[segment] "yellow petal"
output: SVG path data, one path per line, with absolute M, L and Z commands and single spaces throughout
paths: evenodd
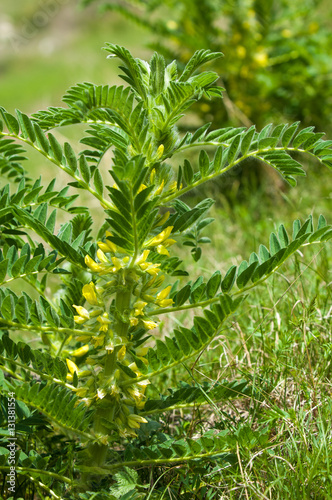
M 169 294 L 171 290 L 171 285 L 169 285 L 157 294 L 157 299 L 159 300 L 165 299 Z
M 74 362 L 67 358 L 66 361 L 68 368 L 71 374 L 74 375 L 74 373 L 78 374 L 78 368 L 76 364 Z
M 145 327 L 149 330 L 151 330 L 155 328 L 156 326 L 157 328 L 157 323 L 154 322 L 149 320 L 144 320 L 142 321 Z
M 84 261 L 85 259 L 85 264 L 86 264 L 88 268 L 94 272 L 98 272 L 102 270 L 104 268 L 98 264 L 88 255 L 86 255 Z
M 83 319 L 88 320 L 90 317 L 89 312 L 84 307 L 80 306 L 73 305 L 73 306 L 76 310 L 80 317 L 85 318 Z
M 98 300 L 97 298 L 95 286 L 93 282 L 90 282 L 90 283 L 83 286 L 82 293 L 86 300 L 88 301 L 90 305 L 98 305 Z
M 89 345 L 87 344 L 85 345 L 80 347 L 74 351 L 72 353 L 73 356 L 77 357 L 81 357 L 85 355 L 89 350 Z

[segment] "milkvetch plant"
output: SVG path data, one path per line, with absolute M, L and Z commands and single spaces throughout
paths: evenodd
M 227 322 L 254 288 L 259 287 L 290 257 L 302 247 L 327 241 L 332 237 L 332 230 L 322 214 L 317 220 L 294 221 L 291 237 L 282 224 L 270 237 L 269 247 L 262 245 L 238 266 L 232 265 L 222 277 L 220 270 L 211 270 L 210 278 L 191 280 L 176 253 L 177 245 L 189 246 L 194 261 L 201 259 L 201 245 L 208 242 L 203 230 L 214 221 L 207 214 L 214 201 L 208 197 L 191 208 L 181 199 L 182 195 L 223 174 L 248 158 L 257 158 L 274 168 L 291 185 L 296 185 L 295 177 L 305 175 L 302 165 L 290 155 L 294 152 L 308 154 L 331 169 L 331 141 L 326 141 L 310 127 L 299 131 L 299 124 L 268 126 L 258 133 L 254 128 L 222 128 L 209 132 L 209 123 L 181 137 L 176 124 L 191 105 L 203 96 L 212 99 L 221 97 L 223 89 L 217 86 L 218 74 L 208 71 L 195 74 L 202 65 L 219 58 L 222 54 L 203 50 L 197 51 L 180 74 L 175 61 L 167 66 L 163 57 L 155 53 L 149 63 L 132 57 L 127 49 L 108 43 L 105 48 L 109 56 L 121 59 L 122 77 L 129 86 L 99 86 L 84 82 L 70 88 L 63 99 L 67 107 L 51 107 L 30 117 L 18 111 L 14 117 L 1 107 L 0 170 L 10 182 L 1 188 L 0 326 L 1 330 L 0 353 L 2 394 L 0 467 L 4 474 L 9 473 L 6 425 L 8 421 L 5 400 L 15 394 L 17 417 L 17 475 L 41 496 L 47 495 L 53 498 L 95 498 L 93 491 L 98 491 L 99 498 L 141 498 L 148 486 L 133 468 L 164 467 L 196 461 L 228 462 L 236 451 L 236 439 L 229 428 L 216 433 L 208 430 L 197 439 L 189 435 L 180 440 L 160 431 L 159 415 L 178 408 L 184 409 L 250 394 L 252 390 L 251 381 L 237 378 L 203 386 L 194 383 L 172 388 L 170 397 L 149 398 L 149 389 L 157 378 L 178 367 L 182 369 L 202 355 L 211 342 L 226 328 Z M 33 181 L 22 166 L 26 152 L 27 145 L 64 172 L 70 181 L 64 186 L 55 178 L 44 188 L 41 178 Z M 89 127 L 80 142 L 85 148 L 77 153 L 69 142 L 61 143 L 50 130 L 81 123 Z M 182 323 L 160 340 L 157 327 L 163 317 L 194 310 L 193 326 Z M 69 188 L 83 191 L 102 208 L 103 216 L 92 219 L 89 208 L 74 204 L 80 194 L 69 194 Z M 176 168 L 173 158 L 193 148 L 200 150 L 196 166 L 186 159 Z

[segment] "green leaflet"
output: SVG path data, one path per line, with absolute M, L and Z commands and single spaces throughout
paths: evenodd
M 75 433 L 79 435 L 84 433 L 89 426 L 92 415 L 92 413 L 87 411 L 83 405 L 75 405 L 78 401 L 71 391 L 65 388 L 61 388 L 55 384 L 43 385 L 36 383 L 31 385 L 27 383 L 23 383 L 22 385 L 18 385 L 15 389 L 16 398 L 44 413 L 51 421 L 68 431 Z M 74 412 L 74 407 L 76 408 Z

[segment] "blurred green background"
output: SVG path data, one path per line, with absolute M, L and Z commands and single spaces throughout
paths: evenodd
M 128 23 L 117 14 L 97 16 L 94 6 L 86 9 L 79 8 L 77 0 L 5 0 L 1 0 L 0 7 L 0 103 L 11 113 L 16 107 L 28 114 L 48 106 L 60 104 L 62 96 L 69 86 L 81 81 L 91 81 L 95 83 L 112 84 L 119 82 L 116 71 L 116 64 L 106 61 L 106 53 L 101 50 L 106 40 L 121 44 L 125 44 L 137 54 L 150 56 L 151 50 L 144 49 L 144 31 Z

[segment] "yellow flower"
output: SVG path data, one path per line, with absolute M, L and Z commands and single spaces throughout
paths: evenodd
M 80 336 L 75 339 L 80 342 L 90 341 L 88 340 L 90 340 L 90 336 L 84 335 Z
M 97 398 L 99 399 L 103 399 L 107 394 L 106 390 L 104 389 L 99 389 L 101 388 L 97 389 Z
M 148 187 L 144 184 L 141 184 L 137 192 L 138 193 L 139 193 Z
M 86 255 L 84 261 L 85 259 L 85 264 L 86 264 L 88 268 L 94 272 L 99 272 L 103 270 L 103 267 L 99 264 L 98 264 L 88 255 Z
M 160 271 L 159 267 L 160 267 L 161 264 L 156 264 L 148 263 L 152 265 L 148 265 L 150 266 L 146 268 L 146 272 L 150 275 L 152 276 L 156 276 Z
M 79 317 L 83 318 L 85 320 L 91 319 L 88 311 L 84 307 L 80 306 L 73 305 L 73 306 L 76 310 L 79 315 Z
M 246 54 L 246 50 L 244 46 L 238 45 L 240 46 L 237 46 L 236 50 L 238 57 L 242 59 L 245 58 Z
M 75 315 L 74 318 L 75 323 L 80 324 L 84 324 L 87 320 L 87 319 L 80 316 Z
M 83 286 L 82 293 L 85 298 L 90 305 L 98 305 L 98 300 L 95 286 L 93 282 L 90 282 L 90 283 Z
M 165 183 L 163 179 L 161 184 L 155 192 L 156 195 L 158 195 L 162 193 L 164 186 Z
M 152 246 L 156 246 L 160 244 L 168 238 L 174 226 L 168 226 L 168 227 L 156 236 L 149 240 L 145 243 L 145 246 L 149 247 Z
M 109 263 L 109 261 L 103 251 L 99 248 L 96 253 L 98 258 L 100 262 L 107 263 Z
M 140 265 L 145 262 L 150 252 L 150 250 L 144 250 L 141 256 L 137 259 L 135 263 L 138 265 Z
M 122 262 L 119 258 L 115 257 L 112 257 L 111 259 L 114 266 L 112 269 L 113 272 L 117 272 L 118 271 L 123 267 Z
M 124 344 L 120 349 L 117 354 L 117 359 L 120 361 L 122 361 L 124 358 L 126 354 L 126 347 Z
M 130 317 L 130 325 L 132 326 L 136 326 L 138 323 L 138 319 L 134 317 Z
M 166 298 L 169 294 L 171 290 L 171 285 L 169 285 L 157 294 L 157 298 L 158 300 L 162 300 Z
M 156 225 L 157 226 L 162 226 L 168 219 L 170 215 L 170 213 L 168 210 L 161 218 Z
M 266 67 L 268 64 L 268 54 L 263 50 L 262 50 L 254 54 L 254 60 L 258 66 L 262 67 Z
M 136 349 L 136 355 L 140 357 L 142 356 L 146 356 L 147 353 L 149 348 L 147 347 L 138 347 L 140 348 Z
M 135 414 L 130 414 L 132 415 L 129 415 L 127 420 L 128 422 L 129 427 L 135 429 L 139 429 L 141 423 L 147 423 L 148 421 L 144 418 L 140 416 Z
M 77 357 L 81 357 L 85 355 L 89 350 L 89 345 L 86 344 L 86 345 L 80 347 L 74 351 L 72 353 L 73 356 Z
M 157 246 L 157 253 L 159 253 L 161 255 L 165 255 L 169 256 L 170 255 L 168 251 L 165 247 L 165 246 L 161 244 Z
M 99 335 L 97 336 L 93 336 L 92 339 L 92 343 L 93 343 L 95 348 L 97 348 L 99 346 L 103 346 L 105 338 L 105 335 Z
M 83 388 L 83 387 L 81 388 L 77 388 L 75 392 L 77 396 L 81 398 L 86 396 L 88 392 L 88 388 Z
M 74 362 L 67 358 L 66 360 L 67 366 L 71 375 L 74 375 L 74 373 L 78 374 L 78 368 L 76 364 Z
M 161 300 L 156 303 L 161 307 L 167 307 L 173 304 L 173 300 L 171 299 L 163 299 L 165 300 Z
M 154 322 L 150 320 L 144 320 L 142 321 L 144 325 L 147 329 L 147 330 L 151 330 L 155 328 L 156 326 L 157 328 L 157 323 Z
M 144 308 L 147 304 L 147 302 L 145 302 L 138 300 L 140 301 L 136 301 L 134 305 L 134 316 L 144 315 L 142 314 L 144 314 L 143 310 Z
M 117 250 L 117 248 L 116 244 L 115 244 L 108 239 L 108 238 L 112 236 L 112 233 L 110 231 L 106 231 L 106 243 L 109 248 L 111 252 L 115 253 Z

